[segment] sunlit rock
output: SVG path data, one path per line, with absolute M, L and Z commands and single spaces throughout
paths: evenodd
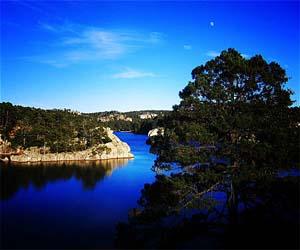
M 134 157 L 130 150 L 130 148 L 128 144 L 122 141 L 115 135 L 114 135 L 112 129 L 106 128 L 107 135 L 112 141 L 104 144 L 99 144 L 85 150 L 72 152 L 50 153 L 46 150 L 42 150 L 41 148 L 33 147 L 29 148 L 25 150 L 19 155 L 11 155 L 10 158 L 12 162 L 40 162 L 63 161 L 69 161 L 92 160 L 96 160 L 119 159 L 132 158 Z
M 160 135 L 164 135 L 164 128 L 160 127 L 156 128 L 155 128 L 149 131 L 148 133 L 148 137 L 150 137 Z

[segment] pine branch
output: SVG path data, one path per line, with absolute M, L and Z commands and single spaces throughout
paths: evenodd
M 220 182 L 218 182 L 216 183 L 208 189 L 201 192 L 197 194 L 195 194 L 195 196 L 189 201 L 184 204 L 179 210 L 180 210 L 186 207 L 196 199 L 200 198 L 203 195 L 213 190 L 216 186 L 220 184 Z

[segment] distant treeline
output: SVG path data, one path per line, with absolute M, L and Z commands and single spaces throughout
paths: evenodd
M 111 115 L 122 115 L 127 118 L 131 118 L 132 121 L 117 119 L 113 119 L 109 121 L 102 122 L 103 126 L 108 127 L 114 130 L 119 131 L 130 131 L 141 134 L 146 134 L 152 129 L 162 125 L 162 119 L 171 111 L 161 110 L 145 110 L 141 111 L 121 112 L 116 111 L 112 111 L 92 113 L 86 113 L 82 115 L 100 118 L 101 117 L 107 117 Z M 140 115 L 147 113 L 154 114 L 158 115 L 156 117 L 148 119 L 140 119 Z
M 0 131 L 3 139 L 10 141 L 14 148 L 21 146 L 24 148 L 35 146 L 40 147 L 49 147 L 51 152 L 61 152 L 82 150 L 99 143 L 105 143 L 110 141 L 106 133 L 96 117 L 90 116 L 86 116 L 67 110 L 45 110 L 37 108 L 25 107 L 14 105 L 9 102 L 0 103 Z
M 126 116 L 131 118 L 135 118 L 139 119 L 139 115 L 146 113 L 153 113 L 158 114 L 158 116 L 164 115 L 171 112 L 172 111 L 164 110 L 141 110 L 137 111 L 121 112 L 113 110 L 113 111 L 96 112 L 92 113 L 81 113 L 84 115 L 91 116 L 95 116 L 99 117 L 100 116 L 104 116 L 114 114 L 121 114 L 126 115 Z
M 160 125 L 160 118 L 153 118 L 155 119 L 150 119 L 144 120 L 138 119 L 131 121 L 133 122 L 122 120 L 114 120 L 102 123 L 104 126 L 109 127 L 114 130 L 119 131 L 131 131 L 135 133 L 142 134 L 146 134 L 152 129 Z

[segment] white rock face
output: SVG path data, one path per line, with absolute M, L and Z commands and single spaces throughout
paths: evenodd
M 111 142 L 104 144 L 100 144 L 96 145 L 91 148 L 81 151 L 72 152 L 56 153 L 48 153 L 42 154 L 39 149 L 35 147 L 31 148 L 25 150 L 22 155 L 11 155 L 11 162 L 30 162 L 65 161 L 70 161 L 93 160 L 121 159 L 128 158 L 134 158 L 133 154 L 130 152 L 130 148 L 128 144 L 120 140 L 117 136 L 113 134 L 113 131 L 106 127 L 106 131 L 108 136 L 111 140 Z
M 148 133 L 148 137 L 155 136 L 156 136 L 160 133 L 162 135 L 164 135 L 164 128 L 160 127 L 156 128 L 155 128 L 149 131 Z
M 148 133 L 148 135 L 149 137 L 158 135 L 161 134 L 159 135 L 164 135 L 164 128 L 162 128 L 158 127 L 160 128 L 155 128 L 150 130 Z

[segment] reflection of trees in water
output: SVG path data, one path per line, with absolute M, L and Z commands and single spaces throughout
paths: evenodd
M 5 165 L 1 165 L 0 171 L 1 183 L 0 198 L 2 200 L 11 198 L 17 192 L 22 188 L 27 188 L 31 185 L 38 189 L 42 189 L 47 183 L 59 180 L 67 180 L 74 176 L 76 179 L 81 181 L 84 189 L 93 189 L 99 181 L 101 181 L 106 176 L 110 176 L 115 169 L 127 165 L 128 159 L 113 159 L 115 160 L 99 161 L 66 162 L 54 163 L 31 164 Z

